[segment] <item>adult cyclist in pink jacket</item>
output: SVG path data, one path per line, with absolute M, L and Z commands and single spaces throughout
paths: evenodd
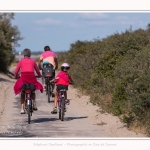
M 38 67 L 36 63 L 33 59 L 30 58 L 31 53 L 30 49 L 24 49 L 23 54 L 24 54 L 24 58 L 18 62 L 18 63 L 14 72 L 14 74 L 15 78 L 18 78 L 18 80 L 16 82 L 14 86 L 14 92 L 16 95 L 20 93 L 21 91 L 21 114 L 24 114 L 25 113 L 24 108 L 25 94 L 22 90 L 22 87 L 24 83 L 34 84 L 33 85 L 35 86 L 35 90 L 41 90 L 39 91 L 43 92 L 43 88 L 42 84 L 38 82 L 35 76 L 34 72 L 35 70 L 39 78 L 41 77 L 41 74 Z M 31 96 L 34 101 L 34 108 L 32 109 L 37 110 L 36 104 L 35 101 L 35 92 L 33 92 Z M 19 79 L 18 77 L 18 75 L 20 72 L 21 74 L 20 78 Z

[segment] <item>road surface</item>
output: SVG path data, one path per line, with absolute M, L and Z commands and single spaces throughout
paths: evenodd
M 3 108 L 0 107 L 1 112 L 0 117 L 0 137 L 29 137 L 46 138 L 44 137 L 53 138 L 61 138 L 65 137 L 70 138 L 97 138 L 120 137 L 146 137 L 145 135 L 131 131 L 127 129 L 125 124 L 121 123 L 117 116 L 113 116 L 110 114 L 99 111 L 96 110 L 100 109 L 96 106 L 93 106 L 89 101 L 89 97 L 81 94 L 77 90 L 70 86 L 68 93 L 68 97 L 70 100 L 70 105 L 67 105 L 67 110 L 64 121 L 58 120 L 58 114 L 50 114 L 53 108 L 53 104 L 54 98 L 51 98 L 51 103 L 48 103 L 47 97 L 46 93 L 40 93 L 40 91 L 36 91 L 36 99 L 38 110 L 34 112 L 31 118 L 31 124 L 28 124 L 27 119 L 27 114 L 20 114 L 20 95 L 15 95 L 13 91 L 13 86 L 16 80 L 15 79 L 11 79 L 0 74 L 0 86 L 1 90 L 0 97 L 1 105 Z M 38 80 L 41 82 L 41 79 Z

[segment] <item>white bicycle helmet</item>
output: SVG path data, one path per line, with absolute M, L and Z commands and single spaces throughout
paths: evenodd
M 70 65 L 68 63 L 64 63 L 61 65 L 61 69 L 62 71 L 70 69 Z

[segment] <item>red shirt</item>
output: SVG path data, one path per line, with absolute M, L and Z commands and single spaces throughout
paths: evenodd
M 61 84 L 62 85 L 67 85 L 68 86 L 71 79 L 71 75 L 69 78 L 66 72 L 62 71 L 60 71 L 57 75 L 55 79 L 56 79 L 56 86 Z
M 34 69 L 40 78 L 41 76 L 41 74 L 36 63 L 33 59 L 29 58 L 25 58 L 21 60 L 20 59 L 19 63 L 18 63 L 16 68 L 14 72 L 15 77 L 17 77 L 17 74 L 20 72 L 18 71 L 23 72 L 34 72 Z

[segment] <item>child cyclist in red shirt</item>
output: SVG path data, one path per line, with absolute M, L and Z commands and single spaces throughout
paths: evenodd
M 56 92 L 54 100 L 54 107 L 52 112 L 50 113 L 54 114 L 57 114 L 57 106 L 58 94 L 59 90 L 64 89 L 68 90 L 68 88 L 69 84 L 73 84 L 73 81 L 70 73 L 69 72 L 70 67 L 68 63 L 63 63 L 61 66 L 61 71 L 57 74 L 56 78 L 50 81 L 53 82 L 55 79 L 56 84 Z M 67 90 L 65 93 L 65 99 L 66 103 L 68 102 L 67 97 Z

